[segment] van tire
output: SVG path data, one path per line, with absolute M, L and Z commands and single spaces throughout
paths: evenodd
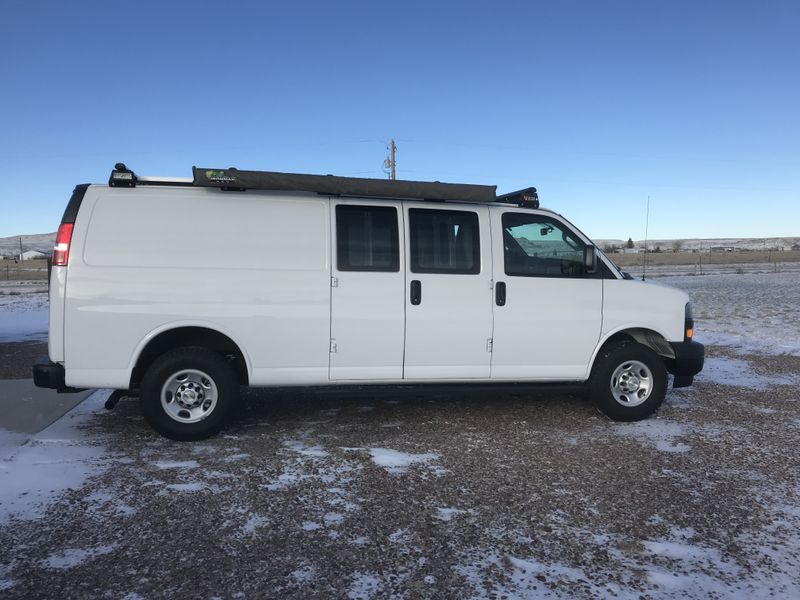
M 590 380 L 591 395 L 597 407 L 608 417 L 616 421 L 636 421 L 644 419 L 658 410 L 665 398 L 667 387 L 667 374 L 663 359 L 648 347 L 632 341 L 622 341 L 602 349 L 595 362 Z
M 142 381 L 140 401 L 143 414 L 150 425 L 165 437 L 179 441 L 194 441 L 208 438 L 218 433 L 226 423 L 239 398 L 239 383 L 232 367 L 221 355 L 205 348 L 197 347 L 185 347 L 169 351 L 157 358 L 146 371 Z

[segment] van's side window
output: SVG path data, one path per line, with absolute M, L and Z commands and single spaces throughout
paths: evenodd
M 451 211 L 420 209 L 410 209 L 410 268 L 412 272 L 419 273 L 476 274 L 480 272 L 480 247 L 478 217 L 477 213 L 468 211 Z
M 398 213 L 396 208 L 383 206 L 336 205 L 337 258 L 337 263 L 339 271 L 376 271 L 395 272 L 399 271 L 399 254 Z
M 541 215 L 506 212 L 502 216 L 505 274 L 515 276 L 562 277 L 582 277 L 586 275 L 583 259 L 585 244 L 574 236 L 570 230 L 555 220 Z

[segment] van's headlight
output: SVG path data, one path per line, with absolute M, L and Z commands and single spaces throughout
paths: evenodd
M 685 335 L 684 337 L 685 341 L 691 341 L 693 336 L 694 322 L 693 317 L 692 306 L 691 302 L 687 302 L 685 306 L 685 326 L 684 324 Z

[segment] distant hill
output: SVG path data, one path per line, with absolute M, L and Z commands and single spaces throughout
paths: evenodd
M 708 251 L 712 248 L 730 248 L 734 250 L 769 250 L 773 249 L 790 250 L 794 244 L 800 244 L 800 237 L 777 237 L 773 238 L 716 238 L 694 239 L 651 239 L 647 241 L 647 246 L 650 251 L 658 247 L 665 251 L 672 250 L 678 241 L 682 251 Z M 627 240 L 615 239 L 595 239 L 595 243 L 601 248 L 612 245 L 622 248 L 626 246 Z M 634 247 L 644 249 L 644 240 L 634 240 Z
M 22 240 L 22 251 L 34 250 L 42 252 L 48 255 L 51 254 L 54 247 L 56 232 L 42 234 L 24 235 L 0 238 L 0 255 L 7 256 L 18 256 L 20 249 L 20 237 Z

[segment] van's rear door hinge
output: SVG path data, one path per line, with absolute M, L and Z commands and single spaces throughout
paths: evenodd
M 336 353 L 337 351 L 337 344 L 335 339 L 331 338 L 330 340 L 329 353 Z
M 486 345 L 487 352 L 492 353 L 493 351 L 493 338 L 489 338 L 488 340 L 487 338 L 487 347 Z
M 338 286 L 338 278 L 333 276 L 331 278 L 331 287 L 333 288 L 337 288 Z

